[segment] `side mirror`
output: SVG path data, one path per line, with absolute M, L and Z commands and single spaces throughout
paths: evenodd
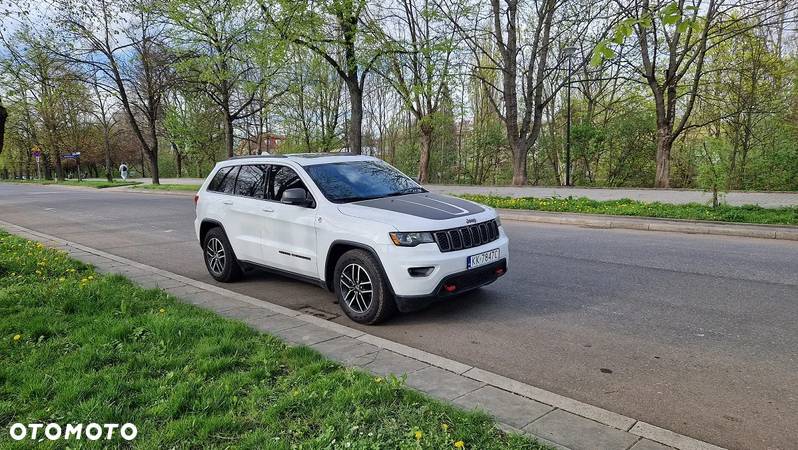
M 312 205 L 313 201 L 307 197 L 307 193 L 305 189 L 299 188 L 292 188 L 284 191 L 281 198 L 281 203 L 294 205 L 306 207 L 310 207 Z

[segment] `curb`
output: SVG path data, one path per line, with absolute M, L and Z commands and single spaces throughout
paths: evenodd
M 433 368 L 448 377 L 461 377 L 478 386 L 456 397 L 460 399 L 486 386 L 495 388 L 538 403 L 551 408 L 543 417 L 559 410 L 575 416 L 582 421 L 592 421 L 594 427 L 601 425 L 609 428 L 608 432 L 627 435 L 634 438 L 634 442 L 624 448 L 645 444 L 649 441 L 684 450 L 724 450 L 718 446 L 662 428 L 601 408 L 472 366 L 317 317 L 186 277 L 86 246 L 0 220 L 0 224 L 7 232 L 67 251 L 74 257 L 95 266 L 105 264 L 104 271 L 120 273 L 141 284 L 159 277 L 168 280 L 264 309 L 299 323 L 288 328 L 294 329 L 312 325 L 341 335 L 316 342 L 323 345 L 334 341 L 349 340 L 361 345 L 374 348 L 370 355 L 385 350 L 427 364 L 426 370 Z M 550 436 L 540 436 L 528 431 L 521 431 L 544 443 L 552 443 L 559 448 L 568 448 Z M 224 309 L 215 309 L 207 303 L 197 305 L 223 314 Z M 451 403 L 455 398 L 442 398 L 431 392 L 426 392 L 432 396 Z M 344 359 L 338 358 L 341 363 L 351 366 L 354 358 Z M 501 422 L 497 419 L 497 425 L 511 429 L 515 428 Z M 494 415 L 490 407 L 479 406 L 489 414 Z M 579 434 L 579 430 L 571 429 L 571 434 Z M 539 417 L 530 422 L 527 426 L 534 424 Z M 360 359 L 368 354 L 359 354 Z M 171 294 L 180 298 L 182 294 Z
M 580 226 L 593 228 L 612 229 L 627 229 L 645 231 L 676 232 L 680 233 L 744 237 L 798 241 L 798 227 L 789 227 L 774 225 L 759 225 L 712 222 L 637 217 L 593 215 L 569 213 L 527 212 L 521 212 L 517 210 L 497 209 L 502 220 Z

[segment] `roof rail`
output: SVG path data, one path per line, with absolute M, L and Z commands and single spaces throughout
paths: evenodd
M 230 156 L 227 160 L 245 159 L 254 158 L 285 158 L 286 156 L 282 154 L 271 154 L 267 155 L 239 155 L 231 157 Z

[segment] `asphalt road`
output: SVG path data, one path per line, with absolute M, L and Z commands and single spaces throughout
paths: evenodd
M 403 315 L 380 327 L 365 327 L 371 333 L 473 365 L 728 448 L 798 448 L 798 242 L 621 230 L 588 229 L 566 226 L 504 222 L 511 239 L 510 271 L 506 277 L 478 292 L 440 304 L 419 313 Z M 44 186 L 0 184 L 0 219 L 210 283 L 192 227 L 194 215 L 191 197 Z M 332 301 L 332 295 L 317 287 L 269 274 L 257 273 L 227 288 L 294 308 L 309 306 L 340 315 L 334 320 L 354 327 Z

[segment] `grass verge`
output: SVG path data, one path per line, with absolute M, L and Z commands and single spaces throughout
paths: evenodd
M 190 191 L 194 192 L 199 191 L 200 185 L 190 184 L 161 184 L 157 185 L 149 184 L 141 184 L 133 187 L 136 189 L 154 190 L 177 191 Z
M 99 275 L 89 266 L 68 258 L 66 254 L 0 231 L 0 427 L 0 448 L 30 447 L 31 441 L 12 441 L 8 432 L 11 423 L 123 423 L 134 423 L 139 431 L 133 445 L 144 448 L 455 448 L 542 448 L 530 440 L 498 431 L 490 418 L 482 414 L 461 411 L 404 388 L 402 380 L 377 378 L 338 365 L 306 347 L 288 347 L 275 338 L 257 332 L 240 323 L 179 302 L 162 291 L 141 289 L 123 277 Z M 117 436 L 117 442 L 97 441 L 98 447 L 129 446 Z M 65 441 L 44 441 L 39 446 L 61 447 Z M 82 448 L 93 443 L 84 440 L 77 445 Z
M 112 187 L 133 186 L 140 184 L 142 182 L 134 181 L 112 181 L 112 182 L 97 180 L 83 180 L 79 182 L 76 180 L 66 180 L 62 182 L 59 182 L 55 180 L 12 180 L 9 182 L 30 184 L 51 185 L 79 186 L 86 187 L 92 187 L 100 189 Z
M 729 222 L 737 223 L 798 225 L 798 207 L 786 208 L 764 208 L 752 205 L 742 206 L 721 205 L 717 208 L 695 203 L 686 204 L 650 203 L 626 199 L 605 201 L 599 201 L 586 198 L 536 198 L 530 197 L 518 198 L 477 195 L 462 195 L 463 198 L 497 208 L 559 212 L 663 218 Z

